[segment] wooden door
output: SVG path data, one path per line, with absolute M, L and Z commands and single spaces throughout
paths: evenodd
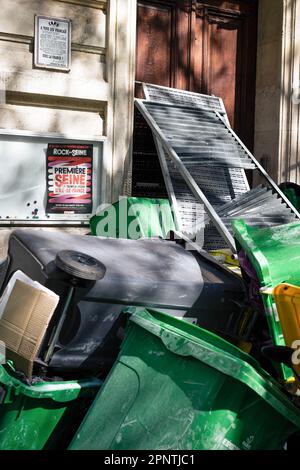
M 188 61 L 189 49 L 189 13 L 182 8 L 190 3 L 182 0 L 144 1 L 138 1 L 137 21 L 136 80 L 172 87 L 177 86 L 188 89 L 189 85 L 188 81 L 184 78 L 189 69 Z M 153 197 L 167 197 L 165 186 L 151 132 L 141 115 L 135 109 L 135 127 L 133 145 L 133 160 L 132 185 L 133 195 Z M 136 89 L 136 97 L 144 97 L 141 89 L 137 84 Z M 183 53 L 178 57 L 179 42 Z M 184 64 L 181 69 L 183 76 L 179 70 L 178 62 Z
M 193 30 L 194 36 L 191 46 L 191 52 L 193 60 L 192 70 L 193 70 L 190 89 L 209 94 L 215 94 L 223 99 L 232 126 L 248 147 L 253 148 L 256 63 L 257 29 L 257 2 L 252 0 L 222 1 L 208 0 L 204 2 L 197 2 L 194 17 L 194 26 Z
M 232 126 L 251 150 L 253 146 L 257 27 L 257 0 L 208 0 L 204 1 L 188 0 L 138 0 L 137 31 L 136 80 L 195 91 L 202 93 L 214 94 L 223 98 Z M 140 115 L 136 112 L 135 121 L 133 164 L 133 195 L 166 196 L 164 185 L 151 134 Z M 135 96 L 142 97 L 141 89 L 137 84 Z
M 189 88 L 190 59 L 191 29 L 191 0 L 143 0 L 138 2 L 137 29 L 137 51 L 136 56 L 137 60 L 136 75 L 136 80 L 167 86 L 171 86 L 185 89 Z

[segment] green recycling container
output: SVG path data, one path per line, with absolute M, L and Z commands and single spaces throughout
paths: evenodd
M 221 338 L 198 327 L 157 311 L 138 308 L 127 309 L 130 314 L 126 335 L 119 357 L 69 447 L 74 450 L 236 450 L 282 449 L 288 437 L 300 428 L 300 411 L 279 388 L 278 384 L 261 368 L 255 360 Z
M 288 224 L 274 227 L 260 228 L 249 226 L 242 220 L 234 220 L 232 225 L 238 253 L 242 250 L 246 255 L 255 271 L 262 291 L 262 299 L 269 327 L 270 334 L 275 345 L 285 345 L 284 339 L 278 315 L 274 298 L 271 292 L 272 289 L 284 282 L 292 284 L 296 286 L 300 286 L 300 266 L 299 262 L 300 250 L 300 221 Z M 287 380 L 294 375 L 287 366 L 280 366 L 283 379 Z
M 299 211 L 300 207 L 300 201 L 299 196 L 297 196 L 295 189 L 291 188 L 288 188 L 282 191 L 284 194 L 297 210 Z
M 29 386 L 22 382 L 16 377 L 12 368 L 9 364 L 0 366 L 0 450 L 39 450 L 43 449 L 66 448 L 78 427 L 93 399 L 97 393 L 101 384 L 99 380 L 93 378 L 89 380 L 58 382 L 41 382 Z
M 281 190 L 293 205 L 298 211 L 299 213 L 300 207 L 300 186 L 297 184 L 290 182 L 284 182 L 279 185 L 279 187 Z
M 125 198 L 119 198 L 119 201 L 111 205 L 107 206 L 99 213 L 94 216 L 90 219 L 90 226 L 92 235 L 115 238 L 136 239 L 144 237 L 149 238 L 160 237 L 165 239 L 170 231 L 175 229 L 172 211 L 168 199 L 162 199 L 140 198 L 133 197 Z

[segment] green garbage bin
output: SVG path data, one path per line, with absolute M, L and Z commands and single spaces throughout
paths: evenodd
M 221 338 L 198 327 L 155 311 L 131 308 L 128 329 L 117 361 L 70 445 L 69 449 L 141 450 L 236 450 L 281 449 L 288 437 L 300 428 L 300 412 L 280 390 L 276 382 L 259 366 L 255 360 Z
M 119 198 L 119 201 L 105 208 L 101 212 L 90 219 L 90 228 L 93 235 L 116 238 L 137 239 L 144 237 L 149 238 L 157 237 L 166 238 L 171 230 L 176 230 L 170 205 L 168 199 L 139 198 L 133 197 L 125 198 Z
M 8 365 L 0 365 L 0 450 L 35 450 L 59 448 L 66 448 L 71 440 L 93 399 L 97 393 L 101 384 L 99 380 L 93 378 L 89 380 L 58 382 L 41 382 L 29 386 L 22 382 L 16 377 L 12 368 Z
M 255 271 L 262 294 L 262 299 L 271 337 L 275 345 L 281 346 L 286 344 L 285 343 L 279 319 L 274 298 L 271 292 L 277 285 L 286 282 L 300 287 L 300 270 L 299 259 L 300 237 L 300 221 L 280 226 L 263 228 L 249 226 L 242 220 L 235 220 L 232 225 L 238 253 L 240 260 L 240 265 L 243 266 L 243 261 L 240 256 L 244 252 Z M 287 366 L 281 366 L 282 377 L 286 380 L 293 377 L 293 373 Z
M 285 182 L 278 185 L 281 190 L 285 195 L 298 211 L 300 210 L 300 186 L 294 183 L 290 182 Z

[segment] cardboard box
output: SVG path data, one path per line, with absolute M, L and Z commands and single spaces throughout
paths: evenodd
M 30 284 L 20 280 L 16 279 L 6 302 L 4 310 L 0 320 L 0 340 L 4 342 L 6 346 L 6 360 L 13 360 L 16 370 L 23 372 L 30 379 L 32 376 L 33 363 L 36 358 L 47 328 L 59 301 L 59 297 L 51 291 L 36 283 Z

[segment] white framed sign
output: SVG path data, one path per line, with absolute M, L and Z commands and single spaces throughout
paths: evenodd
M 37 134 L 25 131 L 11 130 L 11 131 L 0 129 L 0 154 L 6 157 L 5 171 L 0 172 L 0 226 L 13 225 L 69 225 L 74 225 L 88 224 L 91 215 L 95 214 L 99 205 L 108 200 L 107 173 L 106 169 L 110 167 L 105 149 L 106 137 L 90 136 L 47 134 Z M 47 182 L 48 169 L 47 164 L 47 155 L 49 144 L 56 145 L 58 142 L 62 148 L 68 146 L 91 147 L 93 164 L 91 176 L 92 190 L 92 208 L 80 212 L 70 209 L 70 213 L 59 212 L 54 210 L 49 212 L 47 205 L 49 197 Z
M 35 15 L 35 36 L 34 59 L 34 63 L 35 67 L 51 69 L 63 71 L 69 71 L 71 66 L 71 20 L 69 19 L 48 17 L 40 15 Z

